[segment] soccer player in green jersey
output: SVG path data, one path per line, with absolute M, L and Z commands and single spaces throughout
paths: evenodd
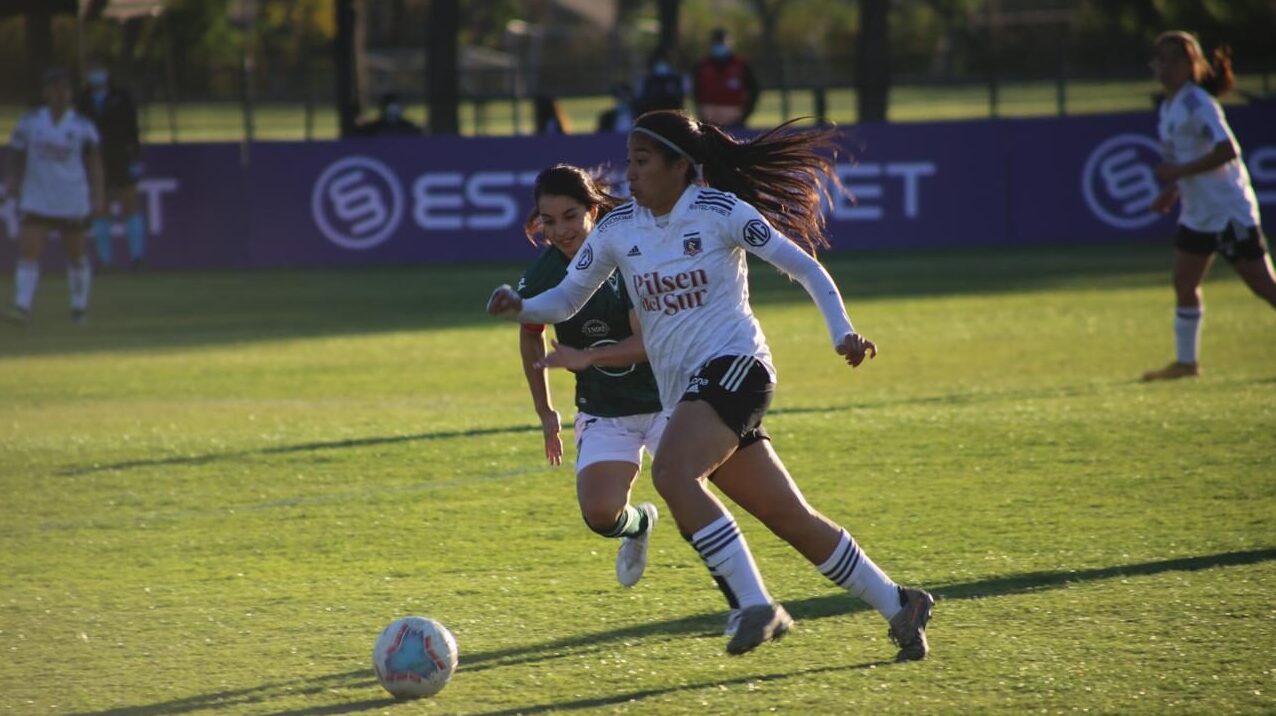
M 641 467 L 643 450 L 654 453 L 664 425 L 657 386 L 646 357 L 627 293 L 617 271 L 575 316 L 555 325 L 556 345 L 577 350 L 575 405 L 577 493 L 581 512 L 590 529 L 605 537 L 621 539 L 616 564 L 618 582 L 628 588 L 637 583 L 646 567 L 649 538 L 659 515 L 653 503 L 629 504 L 630 491 Z M 546 248 L 520 279 L 517 291 L 527 299 L 559 284 L 596 221 L 621 203 L 582 168 L 559 164 L 539 173 L 534 186 L 535 206 L 524 227 L 528 238 Z M 543 359 L 547 353 L 543 325 L 521 324 L 518 332 L 523 369 L 544 434 L 545 455 L 551 465 L 561 465 L 563 452 L 559 414 L 553 406 Z

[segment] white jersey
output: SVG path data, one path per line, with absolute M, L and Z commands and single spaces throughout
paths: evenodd
M 84 152 L 89 147 L 97 147 L 101 142 L 94 123 L 68 108 L 55 125 L 48 107 L 41 107 L 23 116 L 12 134 L 11 149 L 26 152 L 24 175 L 20 191 L 19 208 L 21 212 L 56 218 L 80 219 L 88 216 L 91 210 L 89 182 L 84 162 Z
M 563 287 L 574 283 L 576 293 L 592 294 L 618 267 L 626 279 L 626 286 L 642 327 L 644 344 L 666 409 L 672 408 L 680 400 L 694 371 L 709 360 L 724 355 L 748 355 L 756 357 L 775 379 L 776 374 L 767 342 L 749 304 L 746 250 L 771 262 L 784 247 L 804 258 L 824 277 L 828 275 L 773 227 L 755 208 L 731 194 L 693 185 L 688 187 L 661 226 L 650 211 L 630 201 L 608 214 L 589 235 L 563 281 Z M 834 286 L 828 281 L 832 294 L 826 316 L 836 340 L 852 330 Z M 796 267 L 797 263 L 789 257 L 783 264 Z
M 1230 142 L 1238 156 L 1214 170 L 1180 178 L 1177 182 L 1181 197 L 1180 223 L 1192 230 L 1211 233 L 1221 231 L 1231 222 L 1250 227 L 1259 225 L 1258 203 L 1245 166 L 1240 156 L 1240 149 L 1216 99 L 1195 83 L 1188 82 L 1171 98 L 1161 104 L 1158 131 L 1166 161 L 1178 164 L 1192 162 L 1207 154 L 1220 142 Z

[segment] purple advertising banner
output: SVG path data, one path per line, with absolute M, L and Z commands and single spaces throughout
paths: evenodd
M 245 164 L 238 144 L 156 145 L 145 148 L 146 177 L 138 187 L 150 237 L 148 263 L 161 268 L 312 266 L 438 262 L 519 261 L 535 256 L 521 229 L 531 206 L 531 185 L 538 171 L 557 162 L 609 167 L 616 178 L 623 178 L 624 134 L 559 137 L 355 139 L 335 142 L 255 143 Z M 1171 237 L 1175 219 L 1147 209 L 1158 188 L 1152 169 L 1160 160 L 1153 114 L 860 126 L 847 130 L 854 160 L 841 162 L 838 173 L 854 198 L 837 197 L 827 211 L 833 249 L 967 247 L 1116 242 Z M 1270 235 L 1276 213 L 1276 105 L 1233 107 L 1226 113 L 1243 149 Z M 0 266 L 12 267 L 18 215 L 14 200 L 0 195 Z

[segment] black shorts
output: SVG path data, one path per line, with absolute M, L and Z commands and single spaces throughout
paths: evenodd
M 1208 255 L 1216 251 L 1232 264 L 1238 261 L 1261 259 L 1267 254 L 1267 247 L 1264 235 L 1258 226 L 1248 227 L 1231 222 L 1220 232 L 1200 232 L 1179 224 L 1174 246 L 1185 253 L 1197 255 Z
M 88 228 L 90 221 L 90 217 L 74 218 L 51 217 L 32 213 L 22 213 L 21 218 L 21 224 L 35 226 L 48 231 L 81 231 Z
M 767 368 L 753 356 L 728 355 L 715 358 L 700 367 L 692 376 L 680 402 L 705 401 L 711 405 L 725 424 L 740 437 L 739 447 L 743 448 L 761 440 L 769 440 L 770 436 L 762 425 L 762 420 L 773 398 L 774 384 Z

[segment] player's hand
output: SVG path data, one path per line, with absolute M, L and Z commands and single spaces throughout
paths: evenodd
M 877 354 L 877 346 L 871 341 L 857 333 L 848 333 L 836 347 L 836 352 L 844 357 L 847 363 L 853 367 L 857 367 L 865 360 L 866 356 L 870 359 L 875 358 Z
M 522 310 L 523 299 L 507 284 L 503 284 L 494 290 L 487 304 L 486 310 L 489 315 L 500 317 L 514 317 Z
M 1173 183 L 1182 176 L 1181 170 L 1179 165 L 1168 162 L 1164 162 L 1156 167 L 1155 174 L 1158 180 L 1163 184 L 1169 185 Z
M 565 346 L 556 341 L 551 339 L 551 351 L 543 358 L 535 363 L 534 367 L 543 369 L 548 368 L 563 368 L 573 371 L 583 371 L 591 366 L 590 357 L 586 351 L 569 346 Z
M 561 430 L 560 416 L 557 411 L 551 410 L 541 415 L 542 426 L 545 448 L 545 455 L 549 464 L 553 466 L 562 465 L 563 447 L 560 434 Z
M 1151 209 L 1158 213 L 1164 214 L 1169 212 L 1178 198 L 1178 193 L 1175 188 L 1171 187 L 1162 191 L 1153 201 L 1151 205 Z

